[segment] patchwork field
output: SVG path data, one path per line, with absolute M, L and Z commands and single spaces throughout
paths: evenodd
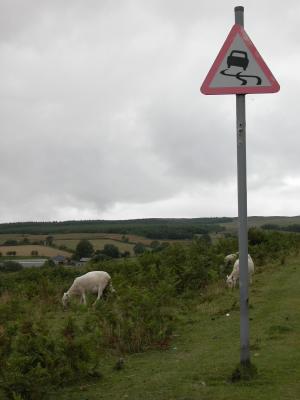
M 0 245 L 9 240 L 14 240 L 21 241 L 27 238 L 30 242 L 41 241 L 45 241 L 48 236 L 52 236 L 56 240 L 78 240 L 85 239 L 89 240 L 104 239 L 108 239 L 116 241 L 124 241 L 125 236 L 128 240 L 128 241 L 133 243 L 142 242 L 146 244 L 150 244 L 152 240 L 145 238 L 141 236 L 133 235 L 125 235 L 109 233 L 87 233 L 83 232 L 81 233 L 60 233 L 48 235 L 40 234 L 9 234 L 5 233 L 0 234 Z
M 90 233 L 73 233 L 71 234 L 58 234 L 50 235 L 53 239 L 53 243 L 56 249 L 49 247 L 35 244 L 11 246 L 2 246 L 6 241 L 13 240 L 21 243 L 25 240 L 27 240 L 31 243 L 37 243 L 41 242 L 46 243 L 47 235 L 2 234 L 0 234 L 0 253 L 5 256 L 7 252 L 16 251 L 16 256 L 30 256 L 32 251 L 38 251 L 38 255 L 41 255 L 50 257 L 54 255 L 62 255 L 69 256 L 70 252 L 67 250 L 75 250 L 80 240 L 85 239 L 90 241 L 94 248 L 94 250 L 102 250 L 106 244 L 112 244 L 118 247 L 119 251 L 122 253 L 128 251 L 130 255 L 134 255 L 134 244 L 141 243 L 146 246 L 150 246 L 152 240 L 141 236 L 133 235 L 108 234 Z M 169 243 L 179 242 L 180 241 L 172 240 Z M 58 249 L 62 247 L 66 248 L 62 250 Z
M 72 254 L 69 252 L 46 246 L 38 245 L 20 245 L 16 246 L 0 246 L 0 252 L 2 256 L 6 256 L 8 252 L 15 252 L 15 256 L 18 257 L 25 257 L 32 256 L 32 252 L 36 252 L 35 254 L 40 257 L 40 256 L 45 257 L 52 257 L 57 255 L 61 255 L 66 257 L 70 257 Z

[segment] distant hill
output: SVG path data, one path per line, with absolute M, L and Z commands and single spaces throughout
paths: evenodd
M 177 240 L 191 239 L 195 235 L 219 233 L 225 232 L 232 233 L 237 233 L 238 219 L 226 217 L 219 218 L 215 218 L 158 218 L 123 220 L 88 220 L 78 221 L 46 222 L 34 222 L 4 223 L 0 224 L 0 234 L 36 234 L 49 235 L 61 233 L 105 233 L 127 235 L 137 235 L 152 239 L 164 239 Z M 266 229 L 300 232 L 300 216 L 291 217 L 277 216 L 263 217 L 265 216 L 252 216 L 248 218 L 248 227 L 256 226 Z
M 300 232 L 300 216 L 294 216 L 290 217 L 282 216 L 249 216 L 248 219 L 248 227 L 258 227 L 263 229 L 296 232 Z M 236 232 L 238 228 L 238 218 L 234 217 L 236 218 L 231 218 L 231 221 L 220 224 L 229 232 Z
M 44 234 L 67 233 L 114 233 L 127 235 L 131 234 L 143 236 L 152 239 L 190 239 L 197 234 L 207 234 L 225 231 L 223 224 L 232 222 L 232 218 L 227 218 L 213 218 L 171 219 L 158 218 L 129 220 L 98 220 L 76 221 L 50 222 L 33 222 L 11 223 L 0 224 L 0 234 Z

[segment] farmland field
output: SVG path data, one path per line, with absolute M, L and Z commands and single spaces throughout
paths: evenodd
M 106 239 L 102 238 L 94 239 L 89 238 L 88 240 L 92 245 L 95 251 L 98 250 L 102 250 L 106 244 L 113 244 L 118 247 L 121 252 L 127 251 L 132 255 L 134 254 L 133 249 L 134 245 L 133 244 L 125 243 L 123 242 L 110 239 Z M 74 250 L 79 242 L 79 240 L 77 239 L 71 239 L 65 238 L 67 239 L 56 239 L 54 240 L 54 244 L 59 247 L 60 246 L 64 246 L 69 249 Z
M 124 236 L 129 239 L 127 241 L 134 243 L 141 242 L 145 244 L 150 244 L 152 240 L 146 238 L 141 236 L 135 235 L 125 235 L 109 233 L 87 233 L 83 232 L 81 233 L 66 233 L 50 234 L 55 240 L 78 240 L 85 239 L 89 240 L 104 239 L 108 239 L 118 241 L 124 241 Z M 0 233 L 0 245 L 4 243 L 7 240 L 14 240 L 21 241 L 27 238 L 30 242 L 39 241 L 45 241 L 49 235 L 29 234 L 21 234 L 13 233 L 15 234 L 5 233 Z
M 38 251 L 38 255 L 51 256 L 59 254 L 67 256 L 71 256 L 69 250 L 75 250 L 76 247 L 80 240 L 85 239 L 90 241 L 94 248 L 94 250 L 102 250 L 106 244 L 112 244 L 118 247 L 118 248 L 121 253 L 127 251 L 132 255 L 134 255 L 133 247 L 137 243 L 141 243 L 146 246 L 150 246 L 152 240 L 141 236 L 133 235 L 108 234 L 90 233 L 86 233 L 81 233 L 55 234 L 51 235 L 53 239 L 53 243 L 57 249 L 52 249 L 54 248 L 34 244 L 30 245 L 6 246 L 2 244 L 9 240 L 13 240 L 22 243 L 22 241 L 27 240 L 31 243 L 46 242 L 47 235 L 36 235 L 14 234 L 0 234 L 0 252 L 4 255 L 9 251 L 16 251 L 18 256 L 27 256 L 31 254 L 31 251 Z M 169 240 L 168 243 L 176 243 L 181 241 L 175 240 Z M 60 246 L 65 246 L 66 250 L 59 250 Z M 165 239 L 159 242 L 165 242 Z
M 0 254 L 1 252 L 4 257 L 7 253 L 12 252 L 16 252 L 15 256 L 20 257 L 18 256 L 26 257 L 31 256 L 32 252 L 36 252 L 36 255 L 46 257 L 52 257 L 57 255 L 61 255 L 66 257 L 70 257 L 72 254 L 69 252 L 50 247 L 46 246 L 36 245 L 18 245 L 16 246 L 0 246 Z

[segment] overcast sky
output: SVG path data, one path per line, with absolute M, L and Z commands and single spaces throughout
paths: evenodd
M 246 0 L 240 3 L 229 0 L 65 0 L 0 0 L 0 222 L 84 219 L 124 219 L 154 217 L 208 217 L 237 215 L 237 189 L 235 111 L 235 95 L 207 96 L 200 93 L 200 86 L 234 23 L 234 6 L 245 6 L 245 29 L 281 86 L 280 93 L 246 95 L 247 132 L 248 215 L 300 215 L 300 133 L 299 124 L 300 60 L 300 1 Z

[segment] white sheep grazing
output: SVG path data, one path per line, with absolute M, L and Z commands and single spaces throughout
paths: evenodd
M 97 293 L 97 298 L 94 304 L 99 300 L 102 295 L 105 288 L 109 287 L 110 291 L 113 292 L 115 291 L 112 286 L 111 281 L 111 277 L 107 272 L 103 271 L 91 271 L 81 276 L 76 278 L 71 286 L 67 292 L 65 292 L 62 298 L 62 303 L 65 308 L 71 296 L 80 296 L 80 302 L 86 304 L 86 292 Z
M 227 275 L 226 283 L 229 288 L 235 288 L 236 286 L 236 284 L 239 279 L 239 259 L 237 259 L 234 264 L 233 269 L 230 275 L 229 276 Z M 248 274 L 250 282 L 251 284 L 252 282 L 252 275 L 254 272 L 254 264 L 252 259 L 250 255 L 248 253 Z

